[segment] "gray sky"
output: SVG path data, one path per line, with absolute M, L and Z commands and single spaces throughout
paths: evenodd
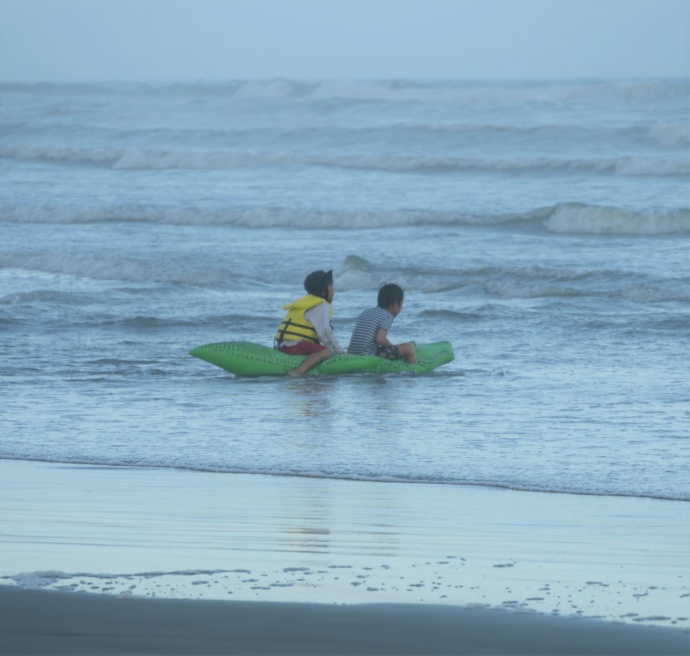
M 262 78 L 455 78 L 690 77 L 690 0 L 0 0 L 0 81 L 180 81 Z

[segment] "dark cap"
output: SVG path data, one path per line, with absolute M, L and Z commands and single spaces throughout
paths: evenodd
M 311 273 L 304 279 L 304 288 L 308 293 L 321 298 L 326 298 L 329 285 L 333 282 L 333 276 L 332 269 L 326 272 L 319 270 Z

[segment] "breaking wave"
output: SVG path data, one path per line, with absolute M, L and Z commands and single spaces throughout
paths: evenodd
M 123 206 L 109 208 L 87 207 L 44 207 L 10 206 L 0 207 L 0 220 L 13 223 L 82 224 L 117 222 L 164 224 L 170 225 L 213 226 L 222 225 L 261 229 L 272 228 L 288 228 L 304 230 L 338 229 L 350 230 L 424 226 L 494 226 L 519 230 L 544 231 L 556 234 L 655 236 L 690 234 L 690 209 L 639 212 L 622 208 L 566 203 L 525 212 L 489 215 L 477 215 L 460 212 L 424 210 L 304 210 L 270 207 L 243 209 L 162 208 L 155 206 Z
M 0 83 L 0 92 L 16 94 L 28 93 L 46 95 L 104 96 L 129 94 L 164 100 L 178 98 L 211 99 L 215 98 L 286 99 L 314 102 L 334 100 L 342 102 L 362 102 L 463 103 L 467 105 L 525 103 L 550 103 L 581 102 L 608 104 L 612 98 L 645 101 L 669 97 L 687 97 L 688 83 L 684 79 L 670 80 L 653 79 L 634 81 L 608 80 L 596 81 L 579 80 L 569 81 L 527 81 L 503 82 L 475 80 L 442 80 L 426 81 L 411 79 L 353 80 L 300 80 L 275 78 L 259 80 L 232 80 L 215 82 L 105 83 L 62 84 L 40 83 Z
M 612 207 L 596 207 L 572 203 L 558 206 L 545 223 L 546 228 L 553 233 L 561 233 L 599 235 L 651 236 L 690 233 L 690 211 L 686 209 L 674 211 L 638 212 Z
M 690 174 L 690 163 L 687 158 L 667 158 L 636 156 L 623 156 L 607 158 L 557 158 L 545 157 L 523 158 L 493 158 L 383 155 L 379 156 L 349 155 L 316 155 L 289 153 L 165 150 L 130 148 L 122 150 L 17 144 L 0 146 L 0 158 L 102 166 L 118 170 L 222 170 L 261 166 L 313 166 L 325 168 L 370 170 L 394 173 L 415 173 L 438 174 L 450 172 L 495 172 L 499 173 L 540 171 L 601 173 L 624 176 L 646 176 L 665 177 L 686 176 Z
M 690 303 L 690 296 L 687 289 L 687 277 L 672 281 L 603 269 L 587 270 L 552 268 L 534 265 L 520 266 L 507 266 L 495 265 L 450 269 L 426 267 L 400 267 L 392 270 L 390 266 L 382 267 L 356 255 L 348 255 L 337 271 L 338 288 L 343 291 L 375 288 L 392 277 L 407 290 L 428 293 L 439 293 L 481 289 L 483 293 L 491 297 L 503 299 L 562 298 L 576 297 L 621 298 L 640 304 L 650 304 L 668 302 Z M 421 316 L 437 320 L 469 321 L 478 319 L 486 312 L 493 313 L 506 310 L 488 306 L 478 312 L 456 312 L 445 310 L 424 310 Z
M 26 255 L 22 254 L 0 254 L 0 268 L 45 272 L 61 275 L 91 278 L 97 280 L 114 280 L 130 282 L 150 282 L 207 286 L 222 285 L 237 278 L 237 274 L 227 269 L 219 268 L 198 268 L 177 262 L 166 264 L 121 257 L 111 257 L 98 254 L 81 255 L 63 252 Z M 23 297 L 17 294 L 0 297 L 0 304 L 9 304 L 23 301 Z

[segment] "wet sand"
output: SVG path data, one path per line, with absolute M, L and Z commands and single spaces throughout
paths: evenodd
M 3 640 L 0 653 L 282 654 L 442 654 L 642 654 L 687 653 L 690 612 L 687 565 L 688 505 L 684 502 L 534 493 L 473 487 L 362 482 L 251 475 L 231 475 L 160 469 L 95 467 L 20 461 L 0 461 L 4 492 L 0 500 L 0 611 Z
M 622 625 L 578 618 L 570 619 L 497 610 L 430 605 L 374 604 L 342 606 L 313 604 L 258 602 L 227 602 L 141 599 L 49 591 L 24 590 L 2 586 L 0 590 L 0 624 L 3 654 L 103 655 L 108 654 L 304 654 L 422 654 L 501 654 L 583 654 L 659 655 L 688 653 L 688 633 L 679 629 Z

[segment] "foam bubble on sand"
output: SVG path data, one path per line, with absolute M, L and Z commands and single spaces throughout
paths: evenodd
M 48 587 L 56 584 L 60 579 L 69 578 L 73 578 L 75 575 L 53 570 L 49 571 L 41 571 L 25 573 L 21 573 L 10 577 L 2 577 L 14 581 L 20 587 L 27 589 L 36 589 Z
M 448 556 L 445 560 L 408 561 L 395 565 L 365 561 L 307 566 L 298 563 L 274 568 L 160 571 L 120 574 L 69 573 L 58 571 L 38 571 L 1 578 L 23 588 L 39 588 L 113 595 L 164 598 L 211 599 L 332 603 L 360 603 L 381 602 L 446 604 L 504 609 L 521 613 L 537 612 L 565 616 L 599 618 L 617 622 L 683 627 L 690 630 L 690 619 L 672 612 L 669 595 L 678 597 L 662 586 L 646 586 L 592 579 L 580 582 L 557 580 L 544 581 L 524 574 L 527 564 L 516 561 L 497 563 Z M 513 570 L 519 564 L 523 574 L 519 578 Z

